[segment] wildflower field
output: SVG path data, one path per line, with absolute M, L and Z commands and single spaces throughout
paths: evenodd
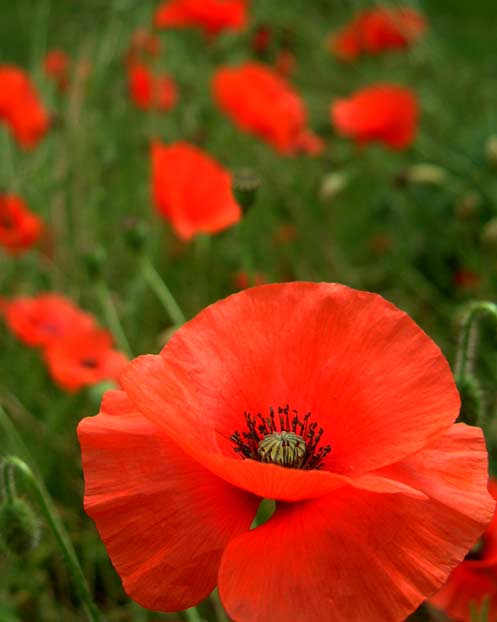
M 492 0 L 153 0 L 19 0 L 3 3 L 0 21 L 0 622 L 497 622 L 497 338 L 497 7 Z

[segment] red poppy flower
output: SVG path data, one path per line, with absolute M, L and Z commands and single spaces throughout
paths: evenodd
M 471 607 L 475 606 L 479 607 L 485 599 L 489 599 L 489 622 L 497 621 L 497 513 L 486 531 L 463 562 L 451 573 L 447 582 L 442 588 L 431 600 L 432 604 L 443 611 L 452 618 L 466 622 L 472 622 Z M 497 481 L 492 479 L 489 483 L 489 492 L 497 501 Z
M 265 55 L 269 50 L 271 46 L 273 38 L 273 33 L 272 29 L 268 26 L 264 25 L 260 25 L 253 34 L 251 41 L 251 46 L 253 51 L 257 54 L 261 55 Z
M 55 82 L 59 90 L 63 91 L 67 88 L 69 81 L 69 71 L 71 64 L 71 60 L 67 53 L 62 50 L 54 49 L 47 53 L 43 62 L 43 67 L 45 74 Z
M 291 51 L 283 49 L 278 54 L 276 57 L 274 65 L 275 65 L 275 69 L 281 76 L 287 77 L 294 73 L 297 64 L 295 56 Z
M 17 67 L 8 65 L 0 65 L 0 119 L 6 123 L 21 146 L 25 148 L 33 148 L 40 140 L 48 129 L 49 125 L 49 117 L 36 91 L 27 74 Z
M 237 126 L 260 137 L 282 153 L 293 154 L 300 150 L 306 150 L 311 133 L 306 128 L 307 118 L 305 106 L 300 97 L 284 79 L 272 70 L 259 63 L 249 62 L 237 67 L 225 67 L 218 70 L 214 76 L 213 85 L 214 98 L 222 110 L 228 114 Z
M 239 270 L 234 276 L 233 282 L 236 288 L 240 290 L 253 286 L 265 284 L 266 280 L 264 275 L 258 272 L 250 274 L 243 270 Z
M 462 289 L 467 289 L 471 290 L 477 287 L 481 284 L 481 276 L 474 271 L 466 268 L 460 268 L 455 272 L 454 277 L 454 282 L 456 286 Z
M 331 51 L 342 60 L 355 60 L 361 53 L 376 54 L 392 50 L 405 49 L 420 39 L 426 29 L 426 22 L 424 17 L 419 13 L 411 8 L 403 7 L 396 8 L 377 7 L 361 12 L 349 25 L 331 37 L 329 43 Z
M 80 331 L 92 329 L 95 324 L 93 316 L 79 309 L 71 301 L 60 295 L 48 293 L 33 297 L 19 297 L 8 302 L 5 314 L 6 320 L 10 329 L 21 341 L 30 346 L 46 347 L 54 341 L 64 338 L 71 332 L 76 330 Z
M 373 142 L 378 142 L 396 150 L 406 149 L 414 141 L 418 120 L 418 105 L 415 96 L 409 89 L 394 85 L 380 84 L 368 87 L 356 93 L 347 99 L 338 99 L 331 106 L 331 118 L 336 130 L 339 134 L 353 138 L 361 145 Z
M 96 329 L 74 331 L 62 339 L 54 341 L 48 345 L 44 352 L 44 357 L 53 380 L 62 388 L 70 392 L 76 391 L 85 386 L 93 385 L 105 380 L 114 380 L 118 378 L 127 363 L 126 355 L 112 348 L 112 337 L 108 331 Z
M 0 194 L 0 246 L 4 247 L 9 254 L 18 254 L 31 248 L 39 238 L 43 228 L 42 222 L 36 215 L 29 211 L 24 202 L 20 197 L 8 194 L 4 195 Z
M 160 28 L 181 27 L 197 27 L 203 30 L 206 35 L 216 36 L 225 30 L 232 30 L 239 31 L 246 27 L 247 19 L 247 0 L 167 0 L 157 8 L 155 15 L 155 26 Z
M 169 76 L 165 75 L 157 77 L 153 76 L 151 72 L 144 64 L 134 63 L 129 66 L 128 72 L 129 88 L 130 96 L 135 105 L 143 109 L 155 109 L 162 112 L 168 111 L 175 105 L 177 98 L 177 94 L 175 84 Z
M 138 62 L 139 63 L 144 60 L 158 56 L 161 47 L 161 43 L 159 37 L 143 28 L 140 28 L 134 31 L 129 48 L 126 55 L 126 62 L 129 64 Z
M 187 241 L 198 233 L 214 233 L 222 230 L 239 221 L 241 217 L 241 211 L 233 195 L 231 174 L 216 161 L 198 148 L 185 142 L 177 142 L 167 146 L 157 141 L 152 146 L 152 189 L 156 210 L 168 220 L 179 237 Z
M 85 506 L 96 525 L 129 596 L 153 610 L 180 610 L 199 602 L 217 585 L 229 616 L 239 622 L 258 622 L 262 620 L 312 622 L 326 616 L 337 622 L 400 622 L 442 584 L 491 519 L 495 505 L 487 490 L 486 446 L 480 429 L 453 423 L 459 412 L 459 399 L 448 364 L 435 343 L 405 314 L 378 296 L 331 284 L 293 283 L 254 287 L 210 306 L 177 331 L 158 356 L 141 356 L 130 364 L 119 380 L 124 391 L 106 393 L 99 416 L 83 420 L 78 429 L 86 483 Z M 259 528 L 249 529 L 261 498 L 277 500 L 275 514 Z

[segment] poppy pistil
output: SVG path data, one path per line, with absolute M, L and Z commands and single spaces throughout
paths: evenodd
M 290 410 L 288 405 L 283 408 L 279 406 L 277 416 L 272 406 L 269 410 L 269 416 L 263 417 L 259 412 L 255 417 L 245 411 L 244 416 L 248 429 L 242 433 L 236 431 L 229 439 L 235 444 L 234 451 L 240 454 L 243 459 L 251 459 L 261 462 L 275 464 L 286 467 L 307 470 L 323 468 L 325 458 L 331 451 L 331 445 L 318 447 L 324 431 L 316 422 L 309 422 L 312 415 L 309 411 L 301 421 L 297 410 Z

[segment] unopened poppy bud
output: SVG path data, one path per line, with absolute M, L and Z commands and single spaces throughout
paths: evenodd
M 143 249 L 146 242 L 148 232 L 145 224 L 141 222 L 129 219 L 124 222 L 125 239 L 126 243 L 133 251 L 138 252 Z
M 483 417 L 483 401 L 481 391 L 477 381 L 473 376 L 466 375 L 458 379 L 456 384 L 460 394 L 461 404 L 460 415 L 458 420 L 470 425 L 477 425 L 481 424 Z
M 12 498 L 14 499 L 4 501 L 0 507 L 0 538 L 6 550 L 17 556 L 22 556 L 37 546 L 40 538 L 40 526 L 37 518 L 30 506 L 22 498 Z
M 413 164 L 400 173 L 398 179 L 399 183 L 441 186 L 447 181 L 447 171 L 440 166 L 428 163 L 421 163 L 417 164 Z
M 325 176 L 322 181 L 320 191 L 320 195 L 323 200 L 332 199 L 342 192 L 348 184 L 350 177 L 350 175 L 344 172 L 334 172 Z
M 91 278 L 95 278 L 101 276 L 103 271 L 104 266 L 106 261 L 106 255 L 105 250 L 101 247 L 97 247 L 90 252 L 87 252 L 84 256 L 84 261 L 88 274 Z
M 475 191 L 468 191 L 460 198 L 456 205 L 456 215 L 461 219 L 466 219 L 472 217 L 478 210 L 481 204 L 481 197 L 479 193 Z
M 233 187 L 236 200 L 245 212 L 254 204 L 256 199 L 258 190 L 261 184 L 261 179 L 253 169 L 246 167 L 238 170 L 234 173 L 233 182 Z
M 485 148 L 487 160 L 492 167 L 497 168 L 497 134 L 495 134 L 490 136 L 487 140 Z
M 497 250 L 497 218 L 494 218 L 487 222 L 483 229 L 481 238 L 484 245 L 490 249 Z

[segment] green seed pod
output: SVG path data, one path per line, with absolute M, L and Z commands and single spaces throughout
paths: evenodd
M 483 244 L 490 250 L 497 251 L 497 218 L 493 218 L 488 222 L 485 225 L 482 231 L 481 239 Z
M 249 168 L 242 168 L 234 173 L 233 182 L 233 186 L 235 197 L 245 213 L 250 208 L 251 208 L 257 197 L 257 192 L 261 184 L 261 180 L 255 171 Z
M 427 163 L 420 163 L 416 164 L 413 164 L 400 173 L 398 180 L 400 185 L 407 184 L 441 186 L 445 185 L 448 179 L 447 171 L 438 165 Z
M 459 391 L 461 400 L 461 408 L 458 420 L 470 425 L 480 425 L 484 419 L 483 399 L 478 382 L 475 377 L 467 375 L 457 380 L 457 387 Z
M 84 263 L 89 276 L 92 278 L 97 278 L 101 276 L 103 272 L 106 260 L 106 254 L 105 250 L 101 247 L 96 247 L 93 251 L 87 252 L 84 256 Z
M 323 200 L 331 200 L 340 194 L 347 186 L 351 178 L 351 175 L 342 171 L 337 171 L 326 175 L 322 180 L 320 190 L 320 198 Z
M 30 506 L 22 498 L 15 498 L 13 499 L 4 501 L 0 506 L 0 538 L 5 549 L 17 556 L 22 556 L 37 546 L 40 538 L 40 526 L 37 518 Z
M 489 136 L 486 143 L 485 149 L 487 160 L 492 167 L 497 168 L 497 135 L 494 135 Z
M 125 241 L 129 248 L 135 252 L 141 251 L 145 245 L 147 239 L 148 233 L 146 225 L 144 223 L 131 219 L 127 219 L 124 223 L 124 227 Z
M 473 190 L 469 190 L 457 200 L 455 211 L 457 217 L 462 220 L 468 219 L 472 217 L 477 213 L 480 208 L 482 201 L 481 195 L 477 192 Z

